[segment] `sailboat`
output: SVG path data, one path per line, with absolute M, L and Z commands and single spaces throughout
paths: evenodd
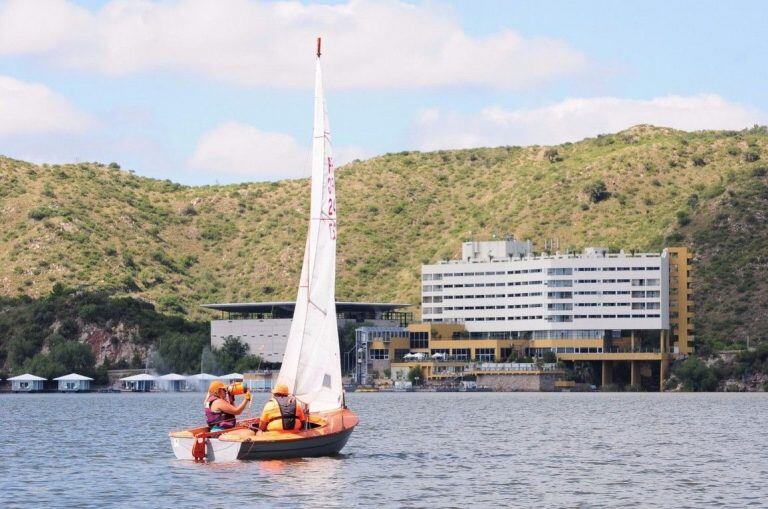
M 284 384 L 309 409 L 307 423 L 298 431 L 259 431 L 258 418 L 239 421 L 237 427 L 226 431 L 209 432 L 206 425 L 169 433 L 176 458 L 212 461 L 271 459 L 336 455 L 344 446 L 359 420 L 356 414 L 346 407 L 342 383 L 335 297 L 337 218 L 334 170 L 320 61 L 322 44 L 318 37 L 315 83 L 310 215 L 309 226 L 295 308 L 285 352 L 277 383 Z

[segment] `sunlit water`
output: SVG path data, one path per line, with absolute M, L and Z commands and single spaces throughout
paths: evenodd
M 355 393 L 348 395 L 348 402 L 362 420 L 340 457 L 205 465 L 174 460 L 167 431 L 201 420 L 202 394 L 160 394 L 4 395 L 0 397 L 0 507 L 151 507 L 155 508 L 280 507 L 478 507 L 501 506 L 554 507 L 680 507 L 768 505 L 768 397 L 760 394 L 682 394 Z M 267 396 L 259 395 L 256 406 Z

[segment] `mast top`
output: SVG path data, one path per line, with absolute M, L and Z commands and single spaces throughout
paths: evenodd
M 318 59 L 321 55 L 321 39 L 319 36 L 317 39 L 317 54 L 316 52 Z

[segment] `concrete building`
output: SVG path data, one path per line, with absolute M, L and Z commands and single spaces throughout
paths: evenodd
M 236 337 L 248 345 L 250 354 L 257 355 L 267 362 L 280 363 L 283 357 L 290 328 L 295 302 L 274 302 L 207 304 L 202 307 L 220 312 L 220 317 L 211 321 L 211 346 L 218 348 L 223 344 L 227 337 Z M 379 326 L 397 326 L 408 322 L 409 314 L 397 311 L 409 305 L 405 304 L 341 302 L 336 303 L 339 328 L 348 323 L 367 323 Z
M 95 379 L 81 375 L 72 372 L 71 374 L 55 378 L 53 380 L 58 382 L 58 392 L 86 392 L 90 391 L 90 384 Z
M 405 354 L 419 354 L 425 378 L 454 377 L 471 368 L 477 373 L 477 363 L 498 363 L 526 356 L 541 358 L 549 352 L 571 367 L 588 370 L 601 385 L 618 384 L 661 389 L 671 355 L 692 352 L 691 255 L 686 248 L 668 248 L 659 253 L 610 253 L 604 248 L 589 248 L 578 254 L 534 254 L 530 243 L 509 238 L 501 241 L 463 243 L 461 259 L 422 266 L 422 300 L 423 322 L 396 330 L 371 328 L 358 330 L 357 377 L 362 384 L 389 369 L 394 380 L 399 371 L 415 364 L 413 359 L 404 359 Z

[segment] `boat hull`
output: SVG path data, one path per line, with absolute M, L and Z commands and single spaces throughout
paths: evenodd
M 242 460 L 265 460 L 328 456 L 338 454 L 346 444 L 359 420 L 354 413 L 346 410 L 313 416 L 311 421 L 322 424 L 312 429 L 292 432 L 254 432 L 244 429 L 222 434 L 218 437 L 207 438 L 205 461 L 210 462 L 224 462 Z M 206 428 L 195 428 L 179 432 L 171 432 L 170 439 L 176 459 L 185 460 L 195 460 L 192 451 L 195 441 L 194 435 Z

